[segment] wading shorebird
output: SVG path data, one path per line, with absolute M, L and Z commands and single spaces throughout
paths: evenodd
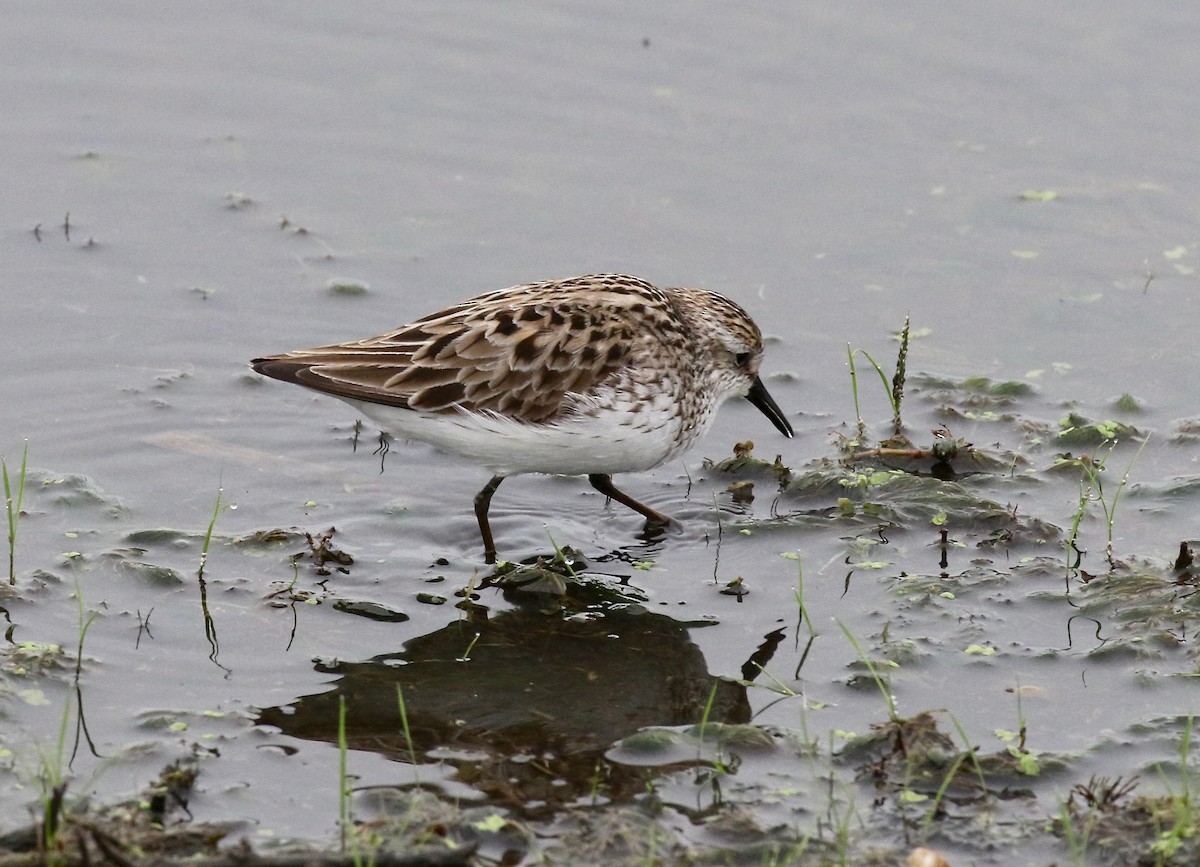
M 686 450 L 709 429 L 719 406 L 730 397 L 743 396 L 764 413 L 780 432 L 790 438 L 794 430 L 758 376 L 764 348 L 760 329 L 740 306 L 715 292 L 692 288 L 658 288 L 634 276 L 601 274 L 522 285 L 486 293 L 373 338 L 253 359 L 254 371 L 334 396 L 356 407 L 383 430 L 401 438 L 425 441 L 488 468 L 494 476 L 475 497 L 474 505 L 487 563 L 495 563 L 496 551 L 488 517 L 491 498 L 505 477 L 522 473 L 586 475 L 595 489 L 646 517 L 648 527 L 666 526 L 672 519 L 614 487 L 611 474 L 653 469 Z

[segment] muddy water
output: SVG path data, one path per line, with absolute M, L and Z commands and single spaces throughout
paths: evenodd
M 888 718 L 846 631 L 874 657 L 900 663 L 889 679 L 901 716 L 944 707 L 985 752 L 1024 718 L 1031 747 L 1071 759 L 1069 773 L 1033 782 L 1027 816 L 1044 818 L 1087 775 L 1145 773 L 1177 752 L 1181 717 L 1195 709 L 1191 635 L 1170 564 L 1191 526 L 1197 459 L 1194 321 L 1198 257 L 1194 222 L 1197 65 L 1188 61 L 1191 7 L 1143 12 L 1112 3 L 1081 16 L 1016 1 L 963 12 L 901 3 L 881 8 L 610 6 L 343 4 L 332 10 L 218 3 L 201 13 L 134 1 L 59 14 L 34 3 L 9 8 L 0 41 L 6 119 L 0 132 L 5 374 L 0 380 L 0 452 L 12 468 L 28 443 L 31 471 L 18 537 L 10 641 L 76 647 L 80 596 L 90 613 L 79 692 L 91 742 L 71 766 L 76 790 L 127 796 L 183 752 L 205 755 L 195 816 L 246 820 L 249 835 L 331 839 L 338 793 L 327 696 L 375 696 L 383 706 L 353 732 L 351 767 L 363 785 L 435 780 L 448 793 L 540 817 L 591 793 L 584 768 L 610 757 L 614 803 L 645 787 L 623 742 L 642 726 L 694 724 L 717 683 L 716 719 L 765 725 L 775 736 L 773 759 L 746 760 L 726 784 L 762 825 L 804 828 L 826 797 L 796 739 L 830 744 Z M 558 615 L 486 588 L 469 501 L 487 474 L 422 445 L 395 444 L 381 466 L 370 427 L 356 437 L 352 409 L 251 375 L 244 362 L 257 354 L 366 336 L 483 289 L 592 271 L 629 271 L 659 282 L 716 288 L 741 302 L 769 332 L 768 384 L 799 434 L 785 443 L 748 404 L 729 404 L 708 440 L 681 463 L 622 481 L 631 493 L 684 523 L 664 540 L 639 541 L 639 522 L 576 479 L 515 478 L 497 493 L 492 520 L 504 554 L 518 560 L 569 543 L 605 590 Z M 945 503 L 869 489 L 860 499 L 893 513 L 836 506 L 847 486 L 783 493 L 759 477 L 751 505 L 734 503 L 727 478 L 701 466 L 747 438 L 801 474 L 808 462 L 835 458 L 855 419 L 845 345 L 865 348 L 889 367 L 905 314 L 917 330 L 909 372 L 1020 381 L 1034 388 L 1009 403 L 914 384 L 906 408 L 913 440 L 940 424 L 1008 465 L 964 478 L 945 561 L 934 519 Z M 1113 532 L 1121 569 L 1108 569 L 1100 504 L 1082 521 L 1084 560 L 1072 571 L 1061 543 L 1079 504 L 1078 474 L 1049 472 L 1057 454 L 1089 450 L 1057 441 L 1058 422 L 1070 409 L 1089 419 L 1124 418 L 1152 438 L 1119 447 L 1104 478 L 1109 492 L 1134 464 Z M 32 801 L 39 746 L 55 742 L 75 662 L 14 645 L 11 669 L 3 745 L 14 752 L 6 814 Z M 501 799 L 488 773 L 504 778 L 512 756 L 550 755 L 564 784 Z M 320 576 L 303 535 L 329 530 L 353 563 Z M 395 737 L 395 684 L 414 701 L 420 767 Z M 864 412 L 875 438 L 885 435 L 888 410 L 872 373 L 861 377 Z M 664 775 L 656 784 L 682 817 L 695 807 L 691 777 Z M 201 592 L 196 572 L 220 488 L 221 499 Z M 1016 514 L 1011 526 L 973 511 L 982 498 Z M 1112 401 L 1126 392 L 1142 407 L 1122 415 Z M 800 565 L 809 628 L 795 599 Z M 895 842 L 893 817 L 881 817 L 879 835 Z M 468 720 L 473 698 L 496 714 Z M 750 595 L 718 592 L 740 576 Z M 330 291 L 337 280 L 367 287 L 360 293 Z M 556 699 L 581 711 L 556 717 Z

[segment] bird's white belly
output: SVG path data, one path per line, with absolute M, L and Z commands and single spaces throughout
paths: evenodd
M 491 413 L 431 413 L 350 399 L 347 401 L 387 432 L 403 439 L 420 440 L 457 454 L 500 475 L 536 472 L 561 475 L 608 474 L 647 470 L 683 451 L 693 438 L 679 443 L 679 422 L 673 402 L 643 404 L 636 413 L 610 406 L 595 413 L 576 415 L 551 424 L 525 424 Z

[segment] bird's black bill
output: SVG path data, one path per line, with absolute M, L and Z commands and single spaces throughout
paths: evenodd
M 778 406 L 768 392 L 760 379 L 756 378 L 753 384 L 745 396 L 757 408 L 770 420 L 779 431 L 789 438 L 793 436 L 793 429 Z

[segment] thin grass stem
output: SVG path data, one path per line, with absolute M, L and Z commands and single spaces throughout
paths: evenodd
M 347 766 L 348 746 L 346 724 L 347 713 L 346 698 L 339 695 L 338 726 L 337 732 L 339 757 L 338 772 L 340 843 L 342 853 L 347 850 L 349 824 L 351 819 L 350 812 L 350 796 Z
M 865 441 L 866 433 L 865 423 L 862 417 L 858 384 L 857 370 L 855 362 L 855 350 L 848 342 L 847 347 L 848 364 L 851 382 L 852 393 L 857 423 L 857 439 L 860 443 Z
M 860 644 L 847 627 L 841 620 L 835 619 L 839 627 L 852 645 L 860 659 L 864 664 L 884 699 L 888 708 L 889 717 L 892 722 L 899 722 L 894 699 L 891 694 L 885 678 L 879 672 Z
M 397 684 L 397 692 L 398 706 L 401 719 L 402 728 L 411 758 L 415 766 L 417 763 L 417 756 L 411 732 L 402 685 Z
M 17 534 L 17 528 L 22 509 L 27 475 L 28 444 L 26 443 L 23 452 L 20 469 L 16 482 L 16 494 L 14 498 L 7 462 L 0 457 L 0 475 L 2 473 L 7 516 L 9 565 L 9 584 L 14 586 L 16 582 L 15 567 L 15 545 Z
M 217 495 L 212 515 L 203 539 L 199 571 L 199 575 L 202 579 L 212 538 L 216 522 L 222 508 L 222 501 L 223 487 L 219 484 Z

